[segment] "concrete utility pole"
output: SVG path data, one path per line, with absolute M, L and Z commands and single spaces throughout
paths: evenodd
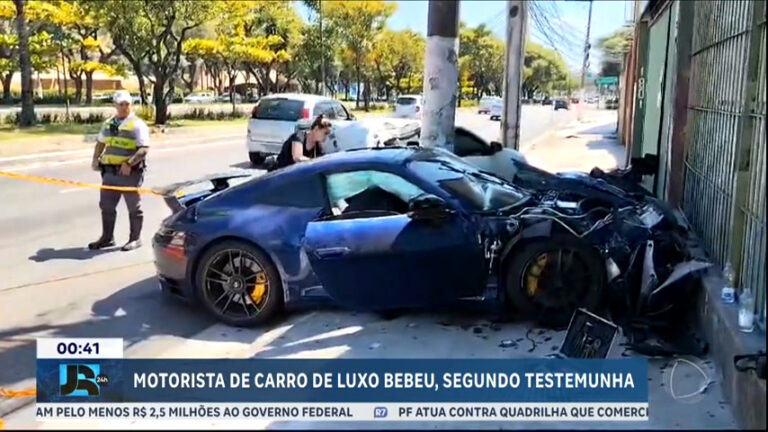
M 528 6 L 526 0 L 508 0 L 507 11 L 507 48 L 505 58 L 504 105 L 504 111 L 502 117 L 502 140 L 505 147 L 519 149 L 520 115 L 520 97 L 524 62 L 525 40 Z
M 591 48 L 590 41 L 591 20 L 592 16 L 592 12 L 593 0 L 589 0 L 589 8 L 588 19 L 584 49 L 584 53 L 582 69 L 581 78 L 581 88 L 583 93 L 585 87 L 585 83 L 587 71 L 588 70 L 589 52 Z
M 589 0 L 589 6 L 588 19 L 585 40 L 583 61 L 581 75 L 581 83 L 580 96 L 582 103 L 578 104 L 576 111 L 577 111 L 577 119 L 582 121 L 583 101 L 586 93 L 585 89 L 586 81 L 586 76 L 588 71 L 589 61 L 589 53 L 591 48 L 590 41 L 590 36 L 593 0 Z
M 321 51 L 321 78 L 322 82 L 321 89 L 321 95 L 326 96 L 326 86 L 325 63 L 325 50 L 323 30 L 323 21 L 322 0 L 318 0 L 319 24 L 320 37 Z
M 423 94 L 424 98 L 422 120 L 421 144 L 426 147 L 441 147 L 453 152 L 456 102 L 458 83 L 458 54 L 459 0 L 429 0 L 428 25 Z

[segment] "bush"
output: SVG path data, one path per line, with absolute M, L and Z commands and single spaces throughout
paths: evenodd
M 192 110 L 179 114 L 174 115 L 173 118 L 177 120 L 179 119 L 188 120 L 209 120 L 213 121 L 220 120 L 228 120 L 248 117 L 250 114 L 239 109 L 234 112 L 230 110 L 212 110 L 205 108 L 193 108 Z M 169 120 L 171 117 L 169 114 Z
M 48 90 L 43 92 L 43 96 L 39 97 L 35 91 L 33 98 L 35 104 L 45 105 L 46 104 L 66 104 L 66 99 L 62 92 L 61 96 L 57 90 Z M 70 93 L 70 101 L 72 100 L 72 96 Z
M 153 105 L 137 105 L 134 110 L 135 114 L 147 123 L 154 122 L 155 116 L 155 109 Z
M 68 122 L 64 112 L 46 112 L 46 113 L 38 114 L 36 123 L 40 125 L 65 124 L 99 124 L 104 122 L 108 118 L 105 114 L 98 112 L 81 113 L 79 112 L 71 113 Z M 4 124 L 17 125 L 20 123 L 20 113 L 16 112 L 8 115 L 4 119 Z

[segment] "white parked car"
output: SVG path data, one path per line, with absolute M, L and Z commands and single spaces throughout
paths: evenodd
M 421 118 L 421 114 L 423 109 L 423 100 L 421 95 L 403 95 L 398 97 L 395 103 L 395 116 L 402 118 Z
M 216 102 L 224 102 L 229 103 L 231 102 L 229 93 L 223 93 L 216 97 Z M 239 93 L 233 93 L 233 97 L 235 102 L 238 103 L 242 102 L 243 98 Z
M 213 103 L 217 100 L 213 92 L 195 92 L 190 94 L 184 98 L 184 102 L 189 103 Z
M 263 164 L 267 156 L 279 153 L 285 140 L 295 131 L 300 120 L 311 120 L 321 113 L 333 124 L 333 131 L 328 140 L 332 140 L 337 132 L 355 122 L 355 117 L 337 100 L 321 96 L 308 94 L 286 94 L 265 95 L 254 107 L 249 121 L 246 142 L 250 160 L 253 165 L 259 165 Z
M 503 113 L 503 100 L 499 98 L 499 100 L 494 101 L 491 106 L 490 113 L 490 120 L 501 120 Z
M 501 102 L 503 100 L 499 97 L 493 96 L 483 96 L 479 103 L 478 110 L 478 114 L 490 114 L 492 106 L 497 102 Z

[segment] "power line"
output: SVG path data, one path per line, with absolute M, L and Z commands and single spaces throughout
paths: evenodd
M 584 36 L 584 32 L 580 29 L 578 29 L 562 18 L 558 2 L 554 1 L 549 1 L 535 0 L 534 2 L 542 4 L 549 10 L 550 14 L 559 24 L 559 29 L 563 31 L 568 36 L 573 39 L 581 40 Z
M 551 23 L 546 11 L 543 10 L 541 5 L 534 2 L 531 9 L 532 15 L 535 15 L 540 29 L 547 37 L 554 44 L 565 47 L 566 51 L 579 51 L 581 48 L 581 38 L 574 38 L 563 35 L 557 27 Z
M 532 21 L 541 36 L 539 40 L 546 40 L 551 48 L 559 55 L 564 58 L 568 57 L 571 61 L 576 62 L 574 51 L 578 51 L 578 44 L 573 41 L 565 39 L 559 36 L 550 23 L 545 19 L 540 10 L 536 7 L 534 2 L 534 7 L 531 8 L 531 14 Z M 566 45 L 567 56 L 563 54 L 560 48 L 561 45 Z M 558 38 L 558 42 L 554 41 Z

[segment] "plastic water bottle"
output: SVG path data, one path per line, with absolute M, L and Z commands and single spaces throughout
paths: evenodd
M 740 331 L 748 333 L 753 331 L 754 327 L 754 298 L 749 287 L 744 287 L 739 297 L 739 304 L 738 323 Z
M 723 270 L 723 275 L 725 280 L 725 284 L 722 289 L 721 294 L 721 298 L 723 302 L 728 303 L 734 303 L 736 295 L 735 294 L 734 282 L 735 278 L 734 272 L 732 266 L 730 262 L 728 262 Z

